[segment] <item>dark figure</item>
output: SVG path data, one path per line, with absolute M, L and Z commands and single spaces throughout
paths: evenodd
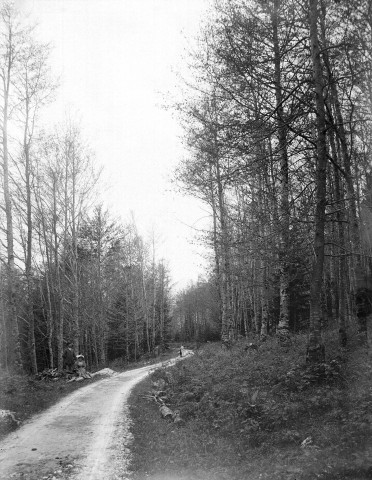
M 64 368 L 68 372 L 72 373 L 75 363 L 76 357 L 75 352 L 74 352 L 72 343 L 69 343 L 67 348 L 63 354 L 63 358 Z
M 160 346 L 158 345 L 154 347 L 154 357 L 158 357 L 160 354 Z
M 361 287 L 357 289 L 355 297 L 356 313 L 358 318 L 359 324 L 359 328 L 360 332 L 366 332 L 367 328 L 366 326 L 367 318 L 372 312 L 372 292 L 370 288 L 366 287 Z
M 341 346 L 345 348 L 347 345 L 347 335 L 345 329 L 341 327 L 339 330 L 339 339 Z
M 317 343 L 319 344 L 312 345 L 308 345 L 307 347 L 306 354 L 306 363 L 308 364 L 324 364 L 325 360 L 325 346 L 322 344 Z M 323 365 L 322 370 L 324 370 L 324 365 Z
M 246 345 L 244 349 L 245 351 L 252 350 L 258 350 L 258 345 L 257 345 L 253 343 L 250 343 Z
M 182 357 L 183 355 L 184 348 L 185 347 L 181 346 L 179 352 L 179 356 Z

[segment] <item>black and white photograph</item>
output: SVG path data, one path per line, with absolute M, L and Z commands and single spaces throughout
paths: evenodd
M 372 0 L 0 0 L 0 480 L 372 480 Z

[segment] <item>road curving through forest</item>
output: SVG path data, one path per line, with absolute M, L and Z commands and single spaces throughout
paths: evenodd
M 133 386 L 160 364 L 145 367 L 121 373 L 79 389 L 49 409 L 33 418 L 3 440 L 0 444 L 0 480 L 22 479 L 27 480 L 60 479 L 83 480 L 105 480 L 126 479 L 130 457 L 129 447 L 131 442 L 130 423 L 128 412 L 127 399 Z

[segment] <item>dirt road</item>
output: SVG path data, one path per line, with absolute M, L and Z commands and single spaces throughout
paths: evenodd
M 132 387 L 147 375 L 148 371 L 154 368 L 154 365 L 122 373 L 79 389 L 43 413 L 37 416 L 7 437 L 0 444 L 0 480 L 14 479 L 41 480 L 45 479 L 104 480 L 125 479 L 130 455 L 129 447 L 131 440 L 126 400 Z

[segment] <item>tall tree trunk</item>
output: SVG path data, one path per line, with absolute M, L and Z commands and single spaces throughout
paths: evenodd
M 59 322 L 57 332 L 58 362 L 58 370 L 63 371 L 64 335 L 65 309 L 65 295 L 62 283 L 62 278 L 65 279 L 66 267 L 65 263 L 66 261 L 66 255 L 65 251 L 67 242 L 67 168 L 65 174 L 64 199 L 65 204 L 64 211 L 64 223 L 63 246 L 63 257 L 62 259 L 59 253 L 59 241 L 57 227 L 57 221 L 58 217 L 57 210 L 57 179 L 54 175 L 53 190 L 53 228 L 54 250 L 54 257 L 56 281 L 58 296 L 57 305 L 58 303 L 58 318 Z
M 218 230 L 217 223 L 218 219 L 217 204 L 215 192 L 214 187 L 214 181 L 212 167 L 213 166 L 212 162 L 208 162 L 209 183 L 210 195 L 210 202 L 212 210 L 213 226 L 212 236 L 213 242 L 213 248 L 215 263 L 215 268 L 219 299 L 219 311 L 221 320 L 222 318 L 222 306 L 221 291 L 220 287 L 222 280 L 221 281 L 220 252 L 220 247 L 218 239 Z
M 152 308 L 152 342 L 151 351 L 153 352 L 155 348 L 156 344 L 156 300 L 157 302 L 156 296 L 157 298 L 156 289 L 156 280 L 155 257 L 155 240 L 153 235 L 152 242 L 152 277 L 153 296 L 152 301 L 153 299 Z
M 72 180 L 72 196 L 71 221 L 72 225 L 71 234 L 72 249 L 71 254 L 72 282 L 72 329 L 74 348 L 76 354 L 78 354 L 79 348 L 80 331 L 79 320 L 79 289 L 78 261 L 77 240 L 77 207 L 76 203 L 77 187 L 76 183 L 77 181 L 75 147 L 72 140 L 69 144 L 68 153 L 68 157 L 70 157 L 72 168 L 71 176 Z
M 99 343 L 100 347 L 99 353 L 100 359 L 98 360 L 97 342 L 96 333 L 96 329 L 94 329 L 94 346 L 96 355 L 96 359 L 97 367 L 99 362 L 104 365 L 106 362 L 106 339 L 105 316 L 104 298 L 103 291 L 103 286 L 102 263 L 103 258 L 102 251 L 103 223 L 102 212 L 102 208 L 100 205 L 97 211 L 98 229 L 98 243 L 97 247 L 98 251 L 98 255 L 97 259 L 98 265 L 98 278 L 99 300 L 98 330 L 100 337 Z
M 145 281 L 145 276 L 143 256 L 143 252 L 141 252 L 142 257 L 141 260 L 141 276 L 142 298 L 142 305 L 144 313 L 146 333 L 146 343 L 147 353 L 151 353 L 150 334 L 150 321 L 149 317 L 147 297 Z
M 321 0 L 321 8 L 322 14 L 320 18 L 322 36 L 322 40 L 325 48 L 323 54 L 324 59 L 329 79 L 330 91 L 330 101 L 333 106 L 335 116 L 335 120 L 333 123 L 333 127 L 340 145 L 340 151 L 343 162 L 338 165 L 343 167 L 343 173 L 346 181 L 347 195 L 349 202 L 349 209 L 351 221 L 351 251 L 353 251 L 353 279 L 359 287 L 363 281 L 363 268 L 361 258 L 361 247 L 356 197 L 351 166 L 351 155 L 349 150 L 345 128 L 345 124 L 341 108 L 337 86 L 337 82 L 334 77 L 330 62 L 327 48 L 328 44 L 325 27 L 326 7 L 324 0 Z
M 7 373 L 9 364 L 8 360 L 9 356 L 8 330 L 6 315 L 6 308 L 4 300 L 4 283 L 3 285 L 4 278 L 3 271 L 0 265 L 0 308 L 1 316 L 0 341 L 1 355 L 0 360 L 1 358 L 0 369 L 2 366 Z
M 269 313 L 268 298 L 268 277 L 267 272 L 268 268 L 264 260 L 262 260 L 262 276 L 261 299 L 261 305 L 262 309 L 261 320 L 261 325 L 260 336 L 263 341 L 266 338 L 268 334 Z
M 160 317 L 159 320 L 160 326 L 159 324 L 160 332 L 160 345 L 162 349 L 162 351 L 164 351 L 165 343 L 165 293 L 164 291 L 165 287 L 164 282 L 165 284 L 165 278 L 164 265 L 160 263 L 160 273 L 159 284 L 160 292 L 159 307 L 160 311 L 159 313 Z
M 7 260 L 8 298 L 8 314 L 12 332 L 12 337 L 14 349 L 13 363 L 16 370 L 22 370 L 22 365 L 21 348 L 18 323 L 16 303 L 15 280 L 14 245 L 12 202 L 9 182 L 10 178 L 9 165 L 8 136 L 8 126 L 10 87 L 10 82 L 13 64 L 13 35 L 11 23 L 9 18 L 8 31 L 7 33 L 8 39 L 6 64 L 2 75 L 3 85 L 3 101 L 2 124 L 2 149 L 4 194 L 4 198 L 6 218 Z
M 346 346 L 347 339 L 346 322 L 346 314 L 347 308 L 346 301 L 347 295 L 345 281 L 348 275 L 348 272 L 346 256 L 346 245 L 344 225 L 345 223 L 344 207 L 345 209 L 342 187 L 340 179 L 340 172 L 336 165 L 334 167 L 334 181 L 335 199 L 337 207 L 337 211 L 336 216 L 338 228 L 338 241 L 340 246 L 339 250 L 338 267 L 339 291 L 337 296 L 338 300 L 339 338 L 341 346 Z M 338 150 L 336 146 L 333 129 L 331 130 L 329 135 L 332 154 L 333 157 L 336 161 L 338 157 Z
M 322 318 L 321 303 L 322 282 L 324 265 L 325 235 L 326 178 L 327 166 L 326 132 L 325 107 L 323 93 L 323 76 L 317 28 L 318 14 L 318 0 L 309 0 L 310 38 L 311 53 L 317 117 L 316 128 L 317 135 L 316 142 L 316 197 L 315 220 L 314 257 L 312 268 L 310 295 L 310 331 L 307 350 L 307 360 L 312 363 L 323 362 L 325 357 L 324 348 L 321 335 L 321 322 Z
M 274 2 L 271 18 L 273 33 L 274 60 L 275 74 L 276 114 L 276 120 L 278 132 L 278 146 L 280 158 L 279 183 L 280 189 L 280 200 L 279 205 L 280 227 L 279 264 L 280 314 L 277 330 L 277 335 L 281 344 L 286 345 L 289 341 L 289 265 L 288 261 L 289 247 L 289 223 L 290 219 L 289 204 L 289 185 L 288 164 L 286 123 L 284 117 L 281 71 L 281 59 L 278 30 L 279 24 L 279 18 L 280 0 L 274 0 Z
M 253 322 L 256 334 L 260 335 L 261 331 L 262 321 L 261 322 L 260 303 L 259 297 L 256 286 L 260 281 L 259 276 L 257 272 L 257 261 L 254 257 L 251 261 L 251 284 L 253 285 L 251 288 L 251 300 L 253 316 Z
M 25 272 L 27 287 L 27 297 L 26 301 L 28 328 L 28 342 L 30 362 L 31 372 L 36 375 L 37 371 L 37 364 L 35 338 L 35 324 L 33 302 L 32 268 L 32 238 L 33 228 L 32 211 L 31 188 L 31 170 L 30 147 L 29 122 L 29 107 L 28 94 L 26 94 L 25 113 L 26 113 L 24 130 L 23 149 L 25 160 L 26 201 L 27 237 L 25 267 Z
M 227 346 L 233 338 L 236 336 L 235 327 L 233 324 L 231 302 L 230 279 L 230 251 L 226 208 L 220 168 L 220 162 L 217 153 L 215 160 L 217 187 L 217 196 L 219 216 L 220 232 L 220 254 L 221 258 L 220 267 L 220 291 L 222 315 L 221 324 L 221 339 Z
M 53 236 L 49 240 L 48 237 L 45 222 L 45 218 L 39 192 L 35 188 L 35 202 L 38 210 L 39 220 L 39 229 L 41 230 L 41 234 L 39 234 L 39 248 L 41 255 L 45 275 L 45 279 L 47 294 L 47 311 L 46 315 L 47 321 L 47 339 L 48 345 L 49 367 L 54 369 L 54 353 L 53 349 L 54 327 L 54 320 L 55 314 L 53 311 L 52 300 L 53 276 L 52 274 L 53 270 L 53 261 L 51 256 L 53 251 Z M 40 286 L 40 296 L 43 297 L 43 288 L 41 283 Z M 56 287 L 54 284 L 54 288 L 56 291 Z

